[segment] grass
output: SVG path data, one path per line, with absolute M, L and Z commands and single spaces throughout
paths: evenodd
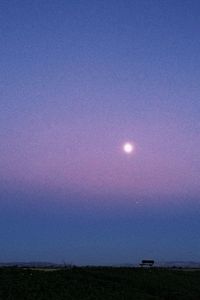
M 0 268 L 0 299 L 3 300 L 90 300 L 130 300 L 149 300 L 154 299 L 161 300 L 196 300 L 200 299 L 200 271 L 181 271 L 162 269 L 145 269 L 123 268 L 106 268 L 102 267 L 92 268 L 75 268 L 67 270 L 56 270 L 51 272 L 47 272 L 40 270 L 13 268 Z

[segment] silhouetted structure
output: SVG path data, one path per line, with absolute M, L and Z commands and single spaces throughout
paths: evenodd
M 152 267 L 154 264 L 154 260 L 142 260 L 142 262 L 140 264 L 141 267 Z

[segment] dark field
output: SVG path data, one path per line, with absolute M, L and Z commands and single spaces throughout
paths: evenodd
M 177 299 L 186 300 L 200 300 L 200 271 L 190 271 L 159 269 L 143 269 L 121 268 L 75 268 L 67 270 L 48 270 L 50 271 L 14 268 L 0 268 L 0 299 L 3 300 L 56 300 L 72 300 L 84 300 L 95 299 L 104 300 L 111 299 L 115 300 L 142 299 L 163 299 L 173 300 Z

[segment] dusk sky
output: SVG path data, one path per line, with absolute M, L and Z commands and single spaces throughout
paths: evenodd
M 81 264 L 102 264 L 135 263 L 146 257 L 158 261 L 185 260 L 200 261 L 200 2 L 196 0 L 84 0 L 9 0 L 1 0 L 0 5 L 0 261 L 45 261 Z M 123 151 L 123 144 L 129 141 L 135 148 L 129 155 Z

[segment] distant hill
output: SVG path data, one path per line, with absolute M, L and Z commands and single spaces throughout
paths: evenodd
M 63 267 L 64 265 L 48 262 L 8 262 L 6 263 L 0 263 L 0 267 L 27 267 L 38 268 L 42 268 L 61 267 L 61 266 Z
M 200 262 L 188 261 L 174 261 L 158 262 L 156 260 L 154 265 L 155 267 L 159 267 L 170 268 L 175 267 L 180 268 L 178 267 L 187 268 L 200 268 Z M 139 267 L 140 263 L 133 263 L 135 264 L 127 263 L 123 263 L 121 264 L 117 264 L 113 266 L 118 267 Z
M 169 261 L 167 262 L 159 262 L 155 265 L 162 267 L 177 267 L 194 268 L 200 268 L 200 262 L 188 261 Z
M 34 262 L 8 262 L 0 263 L 0 267 L 7 267 L 36 268 L 70 268 L 74 266 L 70 264 L 61 264 L 49 262 L 43 262 L 41 261 L 37 262 L 32 261 Z M 190 261 L 176 261 L 156 262 L 156 260 L 154 265 L 155 267 L 172 268 L 174 267 L 179 268 L 200 268 L 200 262 Z M 109 265 L 107 266 L 118 267 L 133 268 L 138 267 L 140 266 L 140 262 L 138 263 L 123 263 L 119 264 Z

